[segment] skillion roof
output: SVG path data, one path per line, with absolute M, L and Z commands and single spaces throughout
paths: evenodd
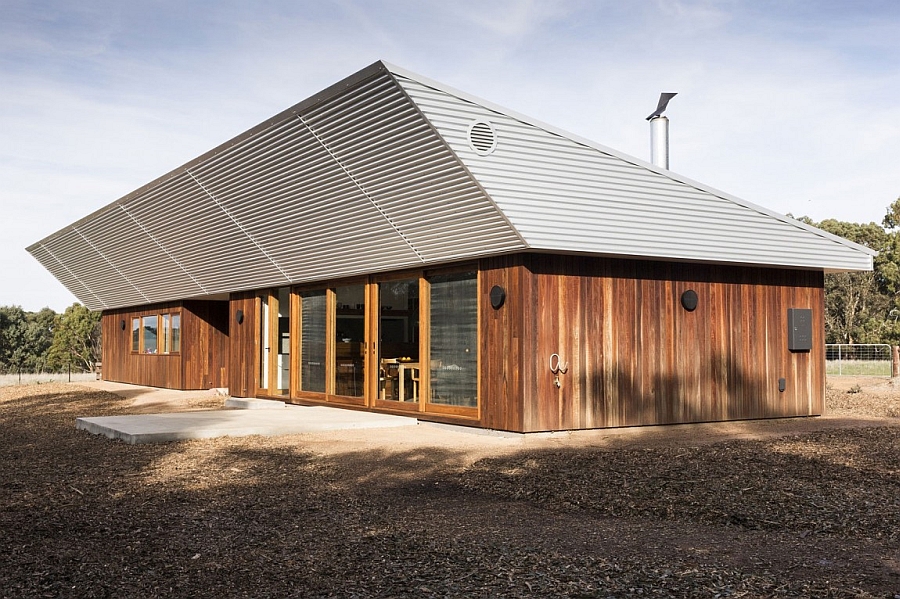
M 873 251 L 693 181 L 380 61 L 26 249 L 89 308 L 106 309 L 288 285 L 522 251 L 552 252 L 842 271 L 871 270 Z

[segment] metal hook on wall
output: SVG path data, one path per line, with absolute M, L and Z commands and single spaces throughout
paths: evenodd
M 568 363 L 561 360 L 559 354 L 555 353 L 550 356 L 549 364 L 551 372 L 555 374 L 554 384 L 558 388 L 562 387 L 561 386 L 559 375 L 567 373 L 568 367 Z
M 568 369 L 568 362 L 563 362 L 558 354 L 556 353 L 550 355 L 550 370 L 555 374 L 565 374 Z

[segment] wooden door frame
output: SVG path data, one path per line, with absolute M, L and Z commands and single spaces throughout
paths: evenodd
M 256 300 L 258 324 L 256 336 L 258 341 L 257 348 L 257 356 L 258 364 L 256 376 L 258 381 L 262 383 L 262 359 L 263 343 L 267 344 L 267 359 L 266 386 L 257 388 L 257 395 L 278 398 L 290 397 L 293 390 L 294 369 L 291 364 L 293 353 L 289 354 L 288 361 L 289 375 L 288 386 L 283 393 L 274 393 L 278 388 L 279 371 L 277 358 L 280 349 L 279 322 L 280 300 L 278 296 L 279 291 L 284 288 L 288 289 L 288 298 L 289 306 L 288 310 L 290 343 L 289 352 L 294 352 L 293 317 L 293 292 L 290 287 L 275 287 L 256 292 Z M 262 304 L 265 296 L 268 309 L 267 322 L 268 332 L 267 339 L 262 339 Z
M 379 335 L 381 315 L 380 310 L 380 284 L 393 281 L 412 280 L 416 281 L 419 292 L 418 320 L 419 324 L 419 347 L 420 379 L 423 371 L 427 370 L 427 364 L 421 363 L 425 356 L 422 329 L 424 304 L 422 300 L 422 289 L 424 284 L 424 272 L 420 269 L 416 269 L 370 277 L 370 285 L 371 311 L 366 311 L 370 321 L 367 330 L 371 343 L 370 357 L 372 362 L 372 372 L 367 389 L 370 394 L 369 407 L 417 413 L 424 411 L 423 390 L 421 383 L 419 389 L 419 397 L 417 402 L 404 402 L 379 399 L 379 378 L 378 374 L 380 350 Z

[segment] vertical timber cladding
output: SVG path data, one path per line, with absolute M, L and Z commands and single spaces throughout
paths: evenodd
M 822 414 L 824 404 L 823 273 L 811 271 L 536 255 L 525 255 L 520 264 L 483 272 L 486 288 L 505 278 L 514 280 L 523 297 L 515 299 L 524 311 L 521 335 L 514 333 L 519 322 L 511 315 L 503 341 L 516 339 L 515 348 L 495 345 L 503 335 L 488 321 L 483 349 L 491 364 L 484 368 L 487 382 L 484 426 L 531 431 L 679 423 Z M 811 352 L 789 352 L 787 334 L 788 308 L 812 308 L 814 337 Z M 491 377 L 492 368 L 517 385 L 522 413 L 509 418 L 517 397 L 513 390 L 498 389 L 501 377 Z M 694 290 L 699 298 L 695 311 L 687 311 L 679 300 L 686 290 Z M 565 373 L 551 373 L 551 355 L 558 354 L 558 365 L 569 365 Z M 514 351 L 522 351 L 520 380 L 516 380 Z M 786 390 L 779 391 L 778 378 L 786 378 Z M 502 409 L 493 403 L 501 398 L 509 404 Z
M 103 379 L 109 381 L 173 389 L 185 389 L 182 354 L 165 355 L 136 353 L 132 352 L 132 319 L 175 311 L 183 311 L 180 302 L 174 302 L 133 308 L 104 311 L 101 319 Z M 124 321 L 125 327 L 120 326 Z
M 529 295 L 523 287 L 530 282 L 523 265 L 523 256 L 518 255 L 480 260 L 479 304 L 481 327 L 479 345 L 481 380 L 479 401 L 482 427 L 501 430 L 523 431 L 523 399 L 529 386 L 527 382 L 533 380 L 533 367 L 530 359 L 523 354 L 525 337 L 524 322 L 525 304 Z M 505 290 L 505 301 L 499 309 L 492 308 L 489 294 L 495 285 Z
M 230 304 L 225 301 L 185 301 L 183 310 L 182 349 L 184 364 L 184 389 L 208 389 L 228 386 L 227 376 L 229 345 L 228 341 L 229 331 L 228 313 Z
M 227 302 L 217 301 L 185 301 L 105 311 L 101 319 L 103 380 L 174 389 L 206 389 L 223 386 L 228 353 Z M 167 313 L 180 313 L 180 351 L 169 354 L 148 354 L 132 352 L 132 319 Z
M 253 292 L 231 294 L 229 314 L 229 360 L 227 369 L 229 394 L 236 397 L 252 397 L 256 395 L 258 378 L 257 366 L 258 362 L 257 349 L 257 339 L 258 329 L 257 320 L 258 312 L 256 296 Z

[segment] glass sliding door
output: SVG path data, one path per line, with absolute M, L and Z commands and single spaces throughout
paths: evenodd
M 297 360 L 299 367 L 299 391 L 305 392 L 326 393 L 326 337 L 327 315 L 327 294 L 325 290 L 315 290 L 313 291 L 303 291 L 298 294 L 300 305 L 300 335 Z
M 338 396 L 357 398 L 365 398 L 366 312 L 366 284 L 338 286 L 334 289 L 335 299 L 335 347 L 331 369 L 334 374 L 334 394 Z
M 477 302 L 477 276 L 475 271 L 429 276 L 430 300 L 429 356 L 430 394 L 428 401 L 433 404 L 466 408 L 477 408 L 478 377 L 477 372 L 478 325 Z
M 378 282 L 377 364 L 379 369 L 377 394 L 380 400 L 412 403 L 418 404 L 420 396 L 419 307 L 419 278 L 396 280 Z

